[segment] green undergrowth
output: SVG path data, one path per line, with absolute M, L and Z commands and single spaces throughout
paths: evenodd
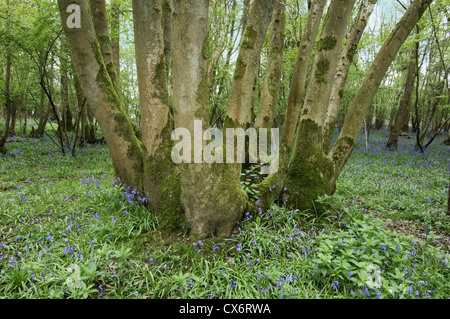
M 331 207 L 326 214 L 288 210 L 280 203 L 265 211 L 258 205 L 258 194 L 250 180 L 260 180 L 257 170 L 249 170 L 242 180 L 243 186 L 256 204 L 251 213 L 246 213 L 230 238 L 192 238 L 184 229 L 177 235 L 160 232 L 157 217 L 146 207 L 147 199 L 135 190 L 119 185 L 116 181 L 106 144 L 88 145 L 77 150 L 77 157 L 62 156 L 56 147 L 46 139 L 39 140 L 14 137 L 8 145 L 8 154 L 1 156 L 0 192 L 0 298 L 89 298 L 93 299 L 142 298 L 307 298 L 315 299 L 422 298 L 446 298 L 450 296 L 448 237 L 448 218 L 445 214 L 446 196 L 445 190 L 448 180 L 448 150 L 436 141 L 425 155 L 416 153 L 410 147 L 411 141 L 402 139 L 398 153 L 383 149 L 383 134 L 374 133 L 368 150 L 360 142 L 339 180 L 336 194 L 318 201 Z M 402 223 L 408 227 L 394 228 Z

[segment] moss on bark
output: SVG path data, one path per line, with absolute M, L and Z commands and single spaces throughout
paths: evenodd
M 254 46 L 257 39 L 258 34 L 254 29 L 252 25 L 250 25 L 246 27 L 244 32 L 243 35 L 243 39 L 241 44 L 241 48 L 252 49 L 254 49 Z
M 316 82 L 326 84 L 327 82 L 327 80 L 325 76 L 328 71 L 329 71 L 330 67 L 330 62 L 327 58 L 323 57 L 321 58 L 320 58 L 316 65 L 315 75 L 316 81 Z
M 332 192 L 329 182 L 333 175 L 334 166 L 331 160 L 322 150 L 321 143 L 317 142 L 322 140 L 322 128 L 310 119 L 304 119 L 300 123 L 298 135 L 299 139 L 297 143 L 294 156 L 289 165 L 285 187 L 287 188 L 286 195 L 288 205 L 301 210 L 310 210 L 315 208 L 315 200 L 324 195 Z
M 124 140 L 129 143 L 127 151 L 127 156 L 132 164 L 136 176 L 121 176 L 120 170 L 116 168 L 119 164 L 114 161 L 115 170 L 120 178 L 125 181 L 135 180 L 136 185 L 127 185 L 133 187 L 134 187 L 141 191 L 143 190 L 142 183 L 143 160 L 142 143 L 139 141 L 134 133 L 133 127 L 130 120 L 126 114 L 123 105 L 121 97 L 118 93 L 110 76 L 107 68 L 104 63 L 100 47 L 97 41 L 93 41 L 91 45 L 93 49 L 94 55 L 100 67 L 96 77 L 97 84 L 105 95 L 106 100 L 110 109 L 106 112 L 110 113 L 115 122 L 115 134 Z M 124 163 L 120 163 L 120 165 L 124 165 Z M 115 75 L 115 70 L 112 71 Z
M 337 42 L 337 38 L 333 36 L 326 36 L 322 38 L 321 38 L 318 43 L 318 52 L 325 50 L 327 51 L 332 49 L 336 46 Z
M 241 57 L 238 57 L 236 63 L 234 74 L 234 79 L 238 79 L 243 77 L 246 71 L 246 69 L 247 65 L 243 62 Z

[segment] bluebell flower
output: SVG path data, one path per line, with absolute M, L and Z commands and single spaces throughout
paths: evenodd
M 337 280 L 333 282 L 332 283 L 332 288 L 333 290 L 337 290 L 338 289 L 339 281 Z
M 365 285 L 365 289 L 364 293 L 368 296 L 370 296 L 370 293 L 367 287 L 367 285 Z
M 412 284 L 408 291 L 408 293 L 413 293 L 413 286 Z

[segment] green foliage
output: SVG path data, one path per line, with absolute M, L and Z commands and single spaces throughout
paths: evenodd
M 263 180 L 265 176 L 261 172 L 261 165 L 255 165 L 247 169 L 244 169 L 241 174 L 242 178 L 241 179 L 241 183 L 242 187 L 247 194 L 250 201 L 255 202 L 260 198 L 258 187 L 258 183 Z
M 121 187 L 114 178 L 112 165 L 105 145 L 86 146 L 75 159 L 63 157 L 51 142 L 14 137 L 10 146 L 10 153 L 1 157 L 0 234 L 0 296 L 10 298 L 295 298 L 444 298 L 450 293 L 447 283 L 450 275 L 445 231 L 449 222 L 445 216 L 447 156 L 439 143 L 431 146 L 425 155 L 409 150 L 410 140 L 400 141 L 400 155 L 382 149 L 383 134 L 375 134 L 368 151 L 360 138 L 354 153 L 338 182 L 338 193 L 320 198 L 317 202 L 329 210 L 323 213 L 294 211 L 285 208 L 283 204 L 273 205 L 267 210 L 262 210 L 257 199 L 253 204 L 255 208 L 247 212 L 231 238 L 189 238 L 185 232 L 176 237 L 160 232 L 157 218 L 145 205 L 145 201 L 137 191 Z M 241 185 L 250 187 L 254 181 L 261 178 L 256 166 L 246 171 Z M 415 222 L 400 231 L 392 228 L 392 218 L 399 223 L 409 220 Z M 258 194 L 247 188 L 249 198 L 256 199 Z

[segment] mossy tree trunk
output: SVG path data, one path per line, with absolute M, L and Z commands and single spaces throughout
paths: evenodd
M 123 183 L 143 192 L 142 174 L 143 170 L 142 143 L 137 139 L 130 121 L 126 115 L 122 99 L 117 90 L 117 85 L 114 81 L 115 67 L 112 61 L 105 64 L 104 58 L 110 57 L 107 38 L 109 30 L 98 30 L 103 33 L 97 34 L 92 17 L 98 17 L 97 13 L 92 15 L 88 0 L 59 0 L 58 3 L 63 29 L 69 45 L 74 66 L 79 78 L 81 87 L 86 97 L 86 101 L 92 109 L 93 113 L 99 124 L 110 151 L 113 164 L 116 175 Z M 70 14 L 66 11 L 70 4 L 78 4 L 80 9 L 80 28 L 69 28 L 66 22 Z M 106 46 L 102 52 L 98 38 L 102 39 L 101 43 Z M 107 24 L 107 20 L 101 18 L 100 24 Z M 104 1 L 98 7 L 106 9 Z M 101 16 L 106 16 L 103 11 L 102 15 L 97 12 Z M 113 79 L 109 75 L 112 73 Z
M 168 138 L 173 129 L 167 100 L 167 66 L 164 51 L 163 13 L 162 2 L 134 0 L 136 43 L 136 58 L 139 74 L 142 114 L 142 142 L 137 136 L 132 124 L 126 115 L 117 85 L 114 63 L 110 60 L 110 49 L 104 0 L 91 0 L 100 10 L 91 12 L 88 0 L 58 0 L 64 30 L 70 46 L 75 67 L 88 103 L 100 125 L 108 145 L 117 176 L 126 184 L 143 191 L 156 203 L 160 200 L 163 212 L 172 212 L 168 223 L 179 223 L 179 215 L 175 208 L 182 208 L 193 235 L 228 235 L 242 215 L 247 204 L 247 196 L 240 184 L 241 163 L 222 163 L 197 161 L 196 144 L 203 151 L 207 137 L 195 141 L 194 132 L 199 129 L 194 120 L 202 121 L 203 129 L 207 129 L 209 84 L 208 73 L 209 46 L 208 39 L 208 0 L 194 1 L 174 0 L 171 35 L 173 62 L 173 90 L 174 127 L 188 129 L 192 148 L 190 154 L 191 164 L 183 163 L 174 168 L 171 162 L 171 142 Z M 339 137 L 330 152 L 325 146 L 326 118 L 344 37 L 355 0 L 332 0 L 316 48 L 310 80 L 306 92 L 299 122 L 294 114 L 293 119 L 297 134 L 290 145 L 286 144 L 290 158 L 282 185 L 287 187 L 286 197 L 291 205 L 300 209 L 309 209 L 319 196 L 334 193 L 337 178 L 350 155 L 374 95 L 393 59 L 431 0 L 415 0 L 379 51 L 350 107 Z M 224 124 L 224 128 L 247 128 L 251 123 L 255 81 L 261 50 L 276 0 L 255 0 L 247 19 L 240 46 Z M 66 27 L 67 6 L 73 2 L 81 6 L 81 29 Z M 326 0 L 310 2 L 310 10 L 319 14 L 310 23 L 308 40 L 313 42 Z M 301 90 L 302 77 L 307 75 L 300 69 L 295 78 L 297 89 Z M 301 47 L 307 65 L 312 48 Z M 297 92 L 296 100 L 303 104 L 303 94 Z M 226 147 L 222 150 L 224 155 L 233 149 Z M 164 207 L 167 202 L 173 205 Z
M 229 97 L 226 115 L 232 121 L 224 121 L 229 123 L 235 122 L 236 127 L 245 127 L 251 124 L 252 118 L 252 108 L 254 103 L 255 89 L 255 80 L 257 75 L 259 64 L 261 50 L 263 45 L 268 27 L 270 23 L 275 0 L 254 0 L 251 10 L 246 20 L 245 28 L 243 33 L 235 68 L 232 85 Z
M 201 120 L 205 130 L 209 124 L 208 103 L 209 92 L 208 65 L 209 52 L 208 35 L 208 0 L 191 2 L 176 0 L 173 3 L 172 43 L 173 53 L 173 98 L 175 127 L 189 129 L 192 148 L 190 155 L 191 163 L 180 163 L 181 189 L 181 199 L 187 222 L 191 230 L 191 235 L 205 235 L 228 236 L 243 213 L 247 198 L 245 193 L 242 189 L 239 181 L 234 178 L 234 172 L 229 165 L 218 163 L 206 163 L 196 157 L 203 154 L 196 147 L 197 141 L 194 140 L 194 130 L 199 130 L 194 124 L 194 120 Z M 203 149 L 205 142 L 202 138 L 199 146 Z M 203 135 L 202 131 L 196 133 Z
M 159 215 L 160 226 L 166 230 L 172 230 L 181 229 L 183 222 L 182 208 L 180 201 L 180 178 L 178 170 L 171 158 L 173 121 L 169 108 L 168 84 L 166 66 L 166 46 L 163 27 L 163 10 L 161 1 L 133 0 L 133 17 L 135 37 L 140 40 L 135 41 L 136 62 L 138 77 L 140 107 L 141 111 L 141 120 L 144 166 L 143 184 L 145 193 L 153 210 Z
M 283 153 L 283 148 L 289 149 L 288 156 L 293 144 L 301 107 L 303 104 L 306 80 L 308 71 L 308 66 L 322 18 L 327 0 L 316 0 L 310 4 L 308 17 L 306 23 L 300 42 L 297 53 L 295 66 L 289 93 L 288 100 L 281 139 L 282 151 Z
M 319 41 L 316 46 L 316 52 L 310 82 L 307 88 L 302 111 L 299 119 L 293 150 L 285 173 L 287 177 L 278 184 L 272 183 L 280 180 L 279 176 L 283 176 L 283 171 L 279 170 L 278 174 L 271 175 L 262 183 L 263 195 L 267 197 L 274 196 L 266 189 L 275 185 L 280 193 L 282 188 L 288 188 L 283 193 L 284 198 L 291 206 L 301 210 L 313 209 L 315 200 L 320 196 L 327 194 L 331 194 L 335 191 L 337 179 L 353 150 L 362 125 L 374 96 L 383 78 L 399 49 L 432 0 L 414 0 L 402 18 L 383 45 L 369 69 L 356 95 L 351 104 L 338 139 L 330 151 L 330 138 L 327 129 L 327 114 L 330 110 L 330 98 L 335 78 L 341 70 L 338 66 L 338 59 L 341 53 L 341 46 L 349 18 L 354 2 L 334 0 L 330 4 Z
M 333 166 L 331 160 L 324 151 L 323 147 L 325 139 L 324 137 L 325 117 L 328 109 L 331 92 L 342 45 L 348 23 L 355 1 L 335 0 L 330 4 L 322 31 L 317 44 L 310 81 L 307 89 L 294 143 L 293 156 L 287 170 L 287 177 L 285 185 L 290 204 L 301 210 L 311 208 L 314 200 L 325 194 L 330 194 L 333 190 L 328 182 L 333 174 Z
M 254 0 L 250 7 L 250 2 L 245 2 L 242 22 L 243 26 L 242 36 L 239 48 L 239 53 L 236 62 L 224 123 L 224 133 L 229 128 L 235 129 L 239 128 L 246 129 L 251 125 L 253 117 L 253 110 L 255 94 L 255 84 L 260 61 L 260 56 L 268 28 L 271 21 L 276 1 L 270 0 Z M 229 177 L 235 186 L 241 188 L 240 184 L 242 164 L 238 162 L 231 164 L 224 164 L 232 169 L 232 173 Z M 250 161 L 248 143 L 243 150 L 247 159 L 246 164 Z M 225 153 L 230 152 L 237 153 L 237 148 L 234 144 L 234 150 L 225 150 Z M 223 134 L 225 140 L 227 135 Z
M 269 50 L 268 59 L 260 101 L 257 115 L 255 121 L 255 128 L 272 128 L 275 109 L 277 101 L 279 86 L 281 75 L 283 59 L 285 23 L 285 15 L 286 5 L 285 0 L 281 0 L 275 4 L 269 31 Z
M 111 39 L 110 28 L 108 22 L 108 17 L 106 9 L 106 0 L 90 0 L 90 8 L 93 19 L 94 28 L 102 57 L 106 69 L 117 95 L 120 97 L 118 78 L 117 71 L 114 60 L 113 47 Z
M 121 12 L 120 1 L 114 0 L 112 4 L 112 11 L 111 24 L 111 33 L 112 57 L 116 70 L 117 81 L 120 88 L 120 26 L 121 28 L 120 21 L 120 16 Z
M 164 51 L 166 67 L 166 77 L 169 82 L 170 69 L 171 67 L 171 53 L 172 55 L 171 46 L 171 35 L 172 13 L 172 3 L 171 5 L 172 0 L 162 0 L 163 19 L 164 47 Z M 169 84 L 170 86 L 170 81 Z
M 326 3 L 326 0 L 318 0 L 311 3 L 307 20 L 298 49 L 296 59 L 292 80 L 290 88 L 279 149 L 279 168 L 277 173 L 271 174 L 258 186 L 261 196 L 261 204 L 265 206 L 274 198 L 278 197 L 283 187 L 286 175 L 293 144 L 300 111 L 303 101 L 306 81 L 311 53 L 313 49 Z

